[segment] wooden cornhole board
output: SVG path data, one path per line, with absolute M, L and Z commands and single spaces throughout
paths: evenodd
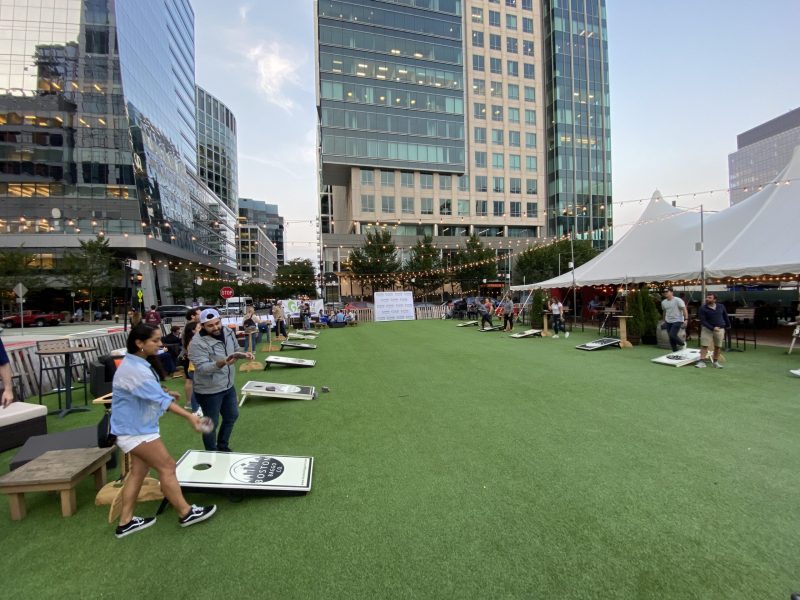
M 457 325 L 457 327 L 477 326 L 480 323 L 477 321 L 467 321 Z
M 695 363 L 700 360 L 700 350 L 692 348 L 685 348 L 676 352 L 672 352 L 666 355 L 652 359 L 653 363 L 680 367 Z
M 612 338 L 609 337 L 605 338 L 600 338 L 591 342 L 590 342 L 576 346 L 576 349 L 586 350 L 587 351 L 592 351 L 613 346 L 619 347 L 621 340 L 617 338 Z
M 257 397 L 303 400 L 313 400 L 317 395 L 314 386 L 298 386 L 290 384 L 286 384 L 256 381 L 249 381 L 241 388 L 241 399 L 239 404 L 240 408 L 250 396 Z
M 283 348 L 302 350 L 310 350 L 317 349 L 317 345 L 313 344 L 307 344 L 296 342 L 288 342 L 286 341 L 281 343 L 281 350 L 285 349 Z
M 476 331 L 481 332 L 488 332 L 501 331 L 503 328 L 503 326 L 499 325 L 495 326 L 494 326 L 487 328 L 480 328 Z
M 292 332 L 288 334 L 288 340 L 315 340 L 316 336 Z
M 265 360 L 264 371 L 273 365 L 281 365 L 291 367 L 314 367 L 316 363 L 316 360 L 283 357 L 279 356 L 268 356 Z
M 522 332 L 509 335 L 510 338 L 514 338 L 519 339 L 524 338 L 535 337 L 537 336 L 541 338 L 542 330 L 534 329 L 530 329 Z
M 305 494 L 312 488 L 313 457 L 200 451 L 196 450 L 189 450 L 177 461 L 176 472 L 179 485 L 184 489 L 197 489 L 210 491 L 235 490 Z

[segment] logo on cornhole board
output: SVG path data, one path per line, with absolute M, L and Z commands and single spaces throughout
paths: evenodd
M 234 295 L 234 289 L 231 287 L 227 286 L 220 288 L 220 296 L 225 299 L 232 298 Z
M 284 466 L 282 462 L 272 457 L 266 456 L 253 456 L 238 461 L 231 466 L 230 471 L 231 477 L 240 482 L 245 483 L 266 483 L 279 477 L 284 471 Z

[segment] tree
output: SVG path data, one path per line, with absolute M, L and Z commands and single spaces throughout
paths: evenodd
M 170 285 L 168 289 L 169 293 L 175 302 L 182 300 L 184 304 L 190 304 L 190 300 L 194 300 L 197 287 L 195 283 L 196 276 L 194 272 L 187 270 L 170 271 Z
M 568 265 L 572 258 L 572 251 L 569 240 L 562 240 L 555 243 L 527 249 L 518 256 L 514 272 L 514 283 L 519 284 L 523 282 L 531 283 L 544 281 L 559 275 L 559 265 L 562 274 L 570 270 Z M 577 240 L 573 242 L 574 252 L 574 262 L 576 268 L 595 257 L 599 253 L 592 246 L 590 241 Z
M 95 240 L 79 240 L 80 248 L 76 251 L 67 252 L 61 260 L 61 273 L 69 286 L 73 291 L 84 290 L 89 300 L 89 316 L 91 321 L 93 317 L 93 310 L 92 305 L 95 296 L 101 295 L 110 290 L 113 284 L 119 277 L 119 269 L 115 269 L 113 252 L 109 249 L 110 241 L 98 235 Z
M 396 255 L 396 248 L 390 232 L 385 230 L 376 230 L 367 234 L 365 242 L 363 246 L 352 251 L 348 260 L 347 269 L 353 279 L 359 281 L 363 287 L 363 282 L 369 282 L 373 291 L 377 288 L 376 284 L 382 284 L 381 289 L 394 280 L 401 266 Z
M 405 268 L 415 280 L 412 285 L 425 296 L 434 292 L 444 284 L 445 277 L 441 271 L 442 263 L 440 250 L 434 247 L 432 236 L 426 235 L 411 249 L 411 254 Z
M 477 236 L 473 235 L 466 240 L 465 245 L 454 257 L 454 265 L 456 269 L 453 280 L 459 282 L 461 290 L 470 289 L 474 286 L 477 290 L 483 279 L 494 279 L 497 273 L 496 252 L 490 248 L 485 248 Z
M 294 259 L 283 265 L 279 266 L 274 284 L 273 293 L 275 297 L 286 298 L 301 295 L 308 296 L 315 299 L 317 295 L 316 288 L 316 281 L 313 263 L 308 259 Z
M 13 289 L 18 283 L 22 283 L 30 291 L 35 291 L 45 287 L 45 278 L 38 270 L 33 267 L 36 258 L 34 254 L 23 251 L 23 245 L 19 249 L 0 250 L 0 296 L 4 305 L 6 301 L 14 302 L 15 296 Z

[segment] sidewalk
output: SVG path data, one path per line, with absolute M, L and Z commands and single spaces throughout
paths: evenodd
M 99 321 L 94 323 L 64 324 L 55 326 L 15 328 L 2 329 L 2 340 L 5 348 L 11 348 L 29 345 L 39 341 L 56 339 L 90 333 L 110 333 L 122 331 L 122 324 L 117 324 L 112 321 Z

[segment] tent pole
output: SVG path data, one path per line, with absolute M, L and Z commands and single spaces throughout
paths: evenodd
M 701 270 L 701 284 L 702 296 L 701 303 L 704 302 L 706 295 L 706 277 L 704 259 L 704 212 L 703 203 L 700 206 L 700 248 Z

